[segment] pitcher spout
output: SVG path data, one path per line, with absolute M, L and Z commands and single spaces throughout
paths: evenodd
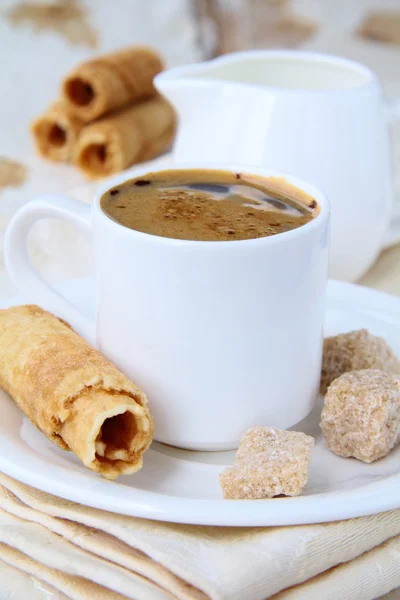
M 204 102 L 210 92 L 210 88 L 215 82 L 206 78 L 192 78 L 197 68 L 201 65 L 194 65 L 186 67 L 177 67 L 161 73 L 155 77 L 154 84 L 157 90 L 173 105 L 179 117 L 180 123 L 187 116 L 192 117 L 197 105 L 200 101 Z
M 251 85 L 243 78 L 236 79 L 234 75 L 239 63 L 241 70 L 245 67 L 249 58 L 247 52 L 234 55 L 221 57 L 208 62 L 173 68 L 157 75 L 154 81 L 155 87 L 173 105 L 178 117 L 178 132 L 173 151 L 173 159 L 178 162 L 187 161 L 212 161 L 227 163 L 261 164 L 265 133 L 260 125 L 260 121 L 265 125 L 268 119 L 269 107 L 265 98 L 266 90 L 261 86 Z

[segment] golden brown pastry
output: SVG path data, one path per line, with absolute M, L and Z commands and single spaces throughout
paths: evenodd
M 85 127 L 80 134 L 76 147 L 74 162 L 91 177 L 99 177 L 118 172 L 136 163 L 152 159 L 167 149 L 171 143 L 175 132 L 175 114 L 170 104 L 161 95 L 154 98 L 113 113 Z
M 153 79 L 163 68 L 163 64 L 159 55 L 150 48 L 137 46 L 127 48 L 80 64 L 65 78 L 62 84 L 62 96 L 66 102 L 70 112 L 86 122 L 91 121 L 133 102 L 155 95 L 155 89 L 153 85 Z
M 31 129 L 37 150 L 45 158 L 57 161 L 68 161 L 72 159 L 74 147 L 83 124 L 79 118 L 73 116 L 68 113 L 64 102 L 58 101 L 51 105 L 47 111 L 32 123 Z
M 35 305 L 25 305 L 0 310 L 0 386 L 9 393 L 18 405 L 36 426 L 52 441 L 64 449 L 73 451 L 88 468 L 101 474 L 108 479 L 113 479 L 121 474 L 133 473 L 141 468 L 143 454 L 152 442 L 153 424 L 145 394 L 96 350 L 70 328 L 66 323 Z

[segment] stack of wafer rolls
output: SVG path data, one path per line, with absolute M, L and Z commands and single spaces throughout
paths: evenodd
M 68 326 L 64 321 L 34 305 L 23 305 L 0 310 L 0 386 L 9 394 L 37 428 L 49 439 L 63 449 L 73 451 L 85 466 L 109 479 L 113 479 L 119 475 L 133 473 L 141 469 L 144 453 L 152 442 L 153 424 L 145 394 L 113 365 Z
M 32 133 L 37 149 L 42 156 L 52 160 L 73 162 L 90 177 L 99 177 L 120 171 L 133 164 L 151 159 L 166 150 L 173 140 L 176 122 L 174 111 L 169 103 L 156 92 L 152 80 L 163 68 L 162 59 L 149 47 L 131 47 L 82 63 L 66 76 L 61 85 L 61 98 L 32 123 Z

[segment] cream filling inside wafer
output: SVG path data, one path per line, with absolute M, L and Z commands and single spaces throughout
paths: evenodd
M 68 417 L 61 427 L 60 434 L 71 450 L 75 452 L 86 466 L 92 468 L 96 465 L 102 464 L 102 471 L 105 476 L 114 477 L 116 473 L 130 473 L 136 471 L 141 465 L 141 459 L 135 460 L 144 446 L 147 442 L 150 424 L 144 410 L 139 404 L 133 403 L 131 398 L 126 396 L 127 403 L 121 403 L 123 395 L 115 395 L 109 392 L 101 390 L 89 390 L 74 400 Z M 81 446 L 81 439 L 85 440 L 84 447 Z
M 75 77 L 70 79 L 66 81 L 64 89 L 66 95 L 72 104 L 79 106 L 87 106 L 92 103 L 95 98 L 95 92 L 91 84 L 83 79 L 79 77 Z
M 100 174 L 104 173 L 107 169 L 107 164 L 108 154 L 107 147 L 106 143 L 102 143 L 92 143 L 85 147 L 83 149 L 80 154 L 79 159 L 82 167 L 87 170 Z
M 142 444 L 133 443 L 139 431 L 147 432 L 149 427 L 148 419 L 141 407 L 129 406 L 110 410 L 108 413 L 100 415 L 94 424 L 92 437 L 96 436 L 94 440 L 96 457 L 99 461 L 102 458 L 107 458 L 111 460 L 129 460 L 131 453 L 137 451 Z
M 47 135 L 48 141 L 49 144 L 60 147 L 66 144 L 67 138 L 67 134 L 65 130 L 57 123 L 52 123 L 54 124 L 49 124 L 49 127 Z
M 44 120 L 36 126 L 37 134 L 37 141 L 43 153 L 52 148 L 58 149 L 64 147 L 68 141 L 68 131 L 59 123 L 50 119 L 48 120 Z

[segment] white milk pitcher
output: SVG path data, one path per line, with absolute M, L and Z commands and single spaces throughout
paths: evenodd
M 387 113 L 378 79 L 367 67 L 343 58 L 307 52 L 287 51 L 250 51 L 224 56 L 205 63 L 174 68 L 157 76 L 155 81 L 157 89 L 166 96 L 176 108 L 179 118 L 179 130 L 173 153 L 174 161 L 210 161 L 245 164 L 283 171 L 312 182 L 326 193 L 332 205 L 330 277 L 352 282 L 362 276 L 374 262 L 381 248 L 400 239 L 400 220 L 390 224 L 393 217 L 392 179 L 387 124 Z

